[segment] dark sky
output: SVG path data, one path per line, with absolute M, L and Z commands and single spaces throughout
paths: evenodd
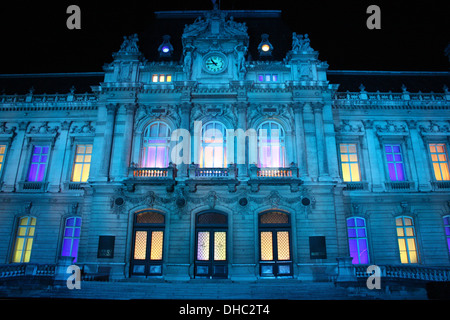
M 299 0 L 291 1 L 221 0 L 221 9 L 273 9 L 282 10 L 284 19 L 290 28 L 298 33 L 309 33 L 312 47 L 320 53 L 319 59 L 327 61 L 333 70 L 411 70 L 448 71 L 450 62 L 443 52 L 450 41 L 448 10 L 445 0 L 407 1 L 403 0 L 383 1 L 325 1 L 315 0 L 305 1 Z M 40 1 L 2 1 L 0 5 L 0 20 L 2 44 L 1 48 L 0 73 L 94 72 L 101 71 L 103 64 L 112 61 L 111 54 L 119 49 L 124 35 L 143 32 L 153 23 L 153 12 L 168 10 L 199 10 L 210 9 L 212 5 L 210 0 L 186 0 L 182 1 L 158 0 L 136 1 L 104 1 L 59 1 L 52 5 L 44 4 Z M 73 3 L 81 7 L 81 30 L 68 30 L 66 26 L 66 8 Z M 369 16 L 365 11 L 370 4 L 377 4 L 381 9 L 381 30 L 368 30 L 365 22 Z M 151 61 L 153 57 L 145 57 Z

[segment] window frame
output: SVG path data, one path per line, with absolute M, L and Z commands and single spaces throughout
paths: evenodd
M 227 158 L 227 150 L 226 146 L 227 140 L 227 136 L 226 132 L 228 127 L 222 122 L 214 120 L 211 120 L 202 125 L 201 134 L 199 153 L 199 168 L 227 168 L 229 161 Z M 218 130 L 216 125 L 220 125 L 222 129 L 222 143 L 216 142 L 205 142 L 205 138 L 206 126 L 213 124 L 213 129 Z M 205 166 L 205 147 L 213 147 L 213 167 Z M 217 147 L 222 149 L 222 166 L 216 166 L 214 162 L 215 162 L 215 157 L 214 155 Z
M 401 263 L 406 265 L 411 264 L 419 264 L 420 260 L 418 242 L 416 228 L 413 217 L 404 215 L 396 216 L 394 221 L 395 223 L 397 243 L 400 261 Z M 402 253 L 400 245 L 400 240 L 403 239 L 405 244 L 407 262 L 402 262 Z M 407 239 L 414 239 L 415 250 L 410 250 Z M 410 251 L 415 251 L 416 257 L 416 261 L 411 263 L 411 258 Z M 412 228 L 413 234 L 412 236 L 407 236 L 407 228 Z M 411 219 L 411 225 L 405 225 L 405 219 Z M 402 218 L 402 226 L 397 226 L 397 220 Z M 398 232 L 399 229 L 402 229 L 403 233 L 403 236 L 400 236 Z
M 31 144 L 31 151 L 30 149 L 28 168 L 25 173 L 25 181 L 28 182 L 44 183 L 47 182 L 47 176 L 48 174 L 53 146 L 54 145 L 49 142 L 41 141 L 43 142 L 37 141 Z M 30 171 L 33 164 L 34 149 L 36 147 L 48 147 L 47 161 L 45 163 L 45 169 L 42 180 L 41 181 L 33 180 L 29 180 Z M 37 175 L 38 170 L 35 174 Z M 42 155 L 42 153 L 39 154 Z
M 392 182 L 408 182 L 409 180 L 409 174 L 405 159 L 405 155 L 404 148 L 402 143 L 391 142 L 387 142 L 383 144 L 383 149 L 384 161 L 386 172 L 386 177 L 387 181 Z M 392 148 L 395 146 L 399 146 L 402 159 L 402 161 L 401 162 L 395 161 L 395 157 L 394 156 L 394 161 L 388 161 L 387 158 L 388 153 L 386 151 L 386 146 L 391 146 Z M 394 165 L 395 171 L 395 175 L 397 179 L 392 181 L 389 169 L 389 163 L 402 163 L 404 180 L 400 180 L 398 179 L 398 175 L 396 167 Z M 394 155 L 394 152 L 389 153 L 393 155 Z
M 10 258 L 11 263 L 29 263 L 31 260 L 32 249 L 34 242 L 36 233 L 37 217 L 30 215 L 23 215 L 25 216 L 20 216 L 16 218 L 15 235 L 14 240 L 12 244 L 12 250 Z M 15 257 L 16 255 L 19 237 L 24 239 L 21 252 L 20 261 L 15 261 Z M 21 221 L 26 218 L 29 219 L 25 227 L 25 235 L 20 237 L 19 233 L 19 229 L 24 225 L 21 225 Z M 31 243 L 29 256 L 27 261 L 24 261 L 26 257 L 26 251 L 27 241 L 32 238 L 32 243 Z M 30 228 L 33 228 L 33 233 L 30 237 L 28 234 Z M 34 225 L 32 223 L 34 218 Z
M 344 183 L 359 183 L 364 181 L 362 173 L 362 165 L 361 161 L 362 153 L 361 151 L 359 142 L 353 141 L 339 141 L 338 144 L 338 151 L 339 159 L 338 157 L 339 163 L 339 169 L 341 178 Z M 359 180 L 355 180 L 351 179 L 350 181 L 346 181 L 344 180 L 342 155 L 341 149 L 341 145 L 355 145 L 356 149 L 357 161 L 358 168 Z M 351 171 L 350 169 L 350 176 L 352 176 Z M 348 162 L 346 163 L 350 163 L 352 162 Z M 348 146 L 347 149 L 348 151 Z
M 145 126 L 143 132 L 141 136 L 141 145 L 139 157 L 139 168 L 168 168 L 170 163 L 171 145 L 171 137 L 172 129 L 170 125 L 164 121 L 156 120 L 157 121 L 152 121 Z M 153 167 L 146 166 L 145 164 L 149 162 L 148 157 L 148 151 L 146 151 L 148 147 L 155 147 L 155 156 L 154 160 L 155 166 Z M 165 154 L 164 163 L 168 165 L 160 167 L 156 166 L 158 162 L 158 148 L 163 147 L 165 148 L 164 156 Z M 151 128 L 154 124 L 158 125 L 157 130 L 157 136 L 151 136 Z M 159 137 L 161 125 L 164 125 L 167 129 L 166 128 L 167 135 Z M 145 142 L 145 140 L 166 140 L 162 143 Z M 148 132 L 148 135 L 145 134 Z M 147 153 L 147 155 L 144 154 Z
M 438 182 L 444 181 L 450 181 L 450 166 L 450 161 L 448 157 L 448 143 L 444 142 L 434 141 L 426 141 L 425 145 L 426 145 L 428 156 L 431 172 L 432 177 L 432 181 Z M 443 145 L 445 149 L 446 160 L 447 168 L 448 171 L 447 174 L 449 178 L 448 180 L 441 179 L 439 181 L 436 177 L 436 173 L 434 167 L 434 163 L 435 163 L 432 158 L 432 153 L 430 147 L 430 145 Z M 443 177 L 442 172 L 442 168 L 440 164 L 441 162 L 438 160 L 437 162 L 439 166 L 440 172 L 441 177 Z M 439 154 L 436 151 L 435 154 Z
M 286 131 L 284 127 L 281 123 L 277 121 L 272 119 L 267 119 L 269 120 L 265 120 L 259 124 L 256 130 L 257 136 L 257 168 L 284 168 L 288 167 L 287 150 L 286 151 L 287 144 L 286 139 L 287 141 Z M 268 146 L 271 154 L 272 154 L 272 147 L 277 146 L 279 147 L 279 154 L 280 166 L 278 167 L 273 166 L 272 156 L 270 166 L 266 165 L 262 165 L 261 156 L 262 158 L 261 152 L 261 148 L 264 146 Z M 270 131 L 274 130 L 270 127 L 274 124 L 278 126 L 279 134 L 279 141 L 278 145 L 273 145 L 273 142 L 265 142 L 265 145 L 262 145 L 262 141 L 260 131 L 265 124 L 269 124 Z M 267 132 L 266 137 L 272 137 L 271 133 Z
M 370 264 L 370 257 L 369 240 L 367 224 L 367 220 L 363 217 L 357 216 L 351 216 L 346 219 L 347 235 L 347 240 L 349 247 L 349 254 L 351 253 L 350 246 L 350 239 L 356 239 L 358 257 L 357 255 L 357 259 L 358 261 L 357 263 L 353 262 L 355 259 L 355 257 L 353 257 L 352 264 Z M 359 242 L 360 239 L 365 239 L 366 243 L 367 257 L 367 263 L 362 263 L 361 260 L 361 254 Z M 355 229 L 356 233 L 355 231 L 356 236 L 354 237 L 350 237 L 349 232 L 349 228 Z M 360 229 L 364 229 L 365 231 L 365 237 L 360 237 L 357 230 L 359 230 Z M 364 226 L 357 226 L 357 219 L 359 219 L 363 220 L 364 224 Z M 348 220 L 353 219 L 355 223 L 355 226 L 348 226 Z
M 69 216 L 64 219 L 61 247 L 60 251 L 61 255 L 61 256 L 65 256 L 72 257 L 74 258 L 73 263 L 74 263 L 78 260 L 79 245 L 81 237 L 82 218 L 79 216 Z M 68 255 L 63 255 L 64 247 L 64 243 L 66 239 L 70 239 L 70 254 Z M 74 256 L 73 254 L 73 250 L 74 240 L 78 238 L 78 247 L 76 248 L 76 252 Z M 72 236 L 66 236 L 66 230 L 68 227 L 72 229 L 73 233 L 72 232 Z M 67 226 L 67 223 L 69 219 L 74 219 L 74 225 L 72 226 Z M 75 229 L 79 229 L 79 236 L 75 236 Z M 75 225 L 78 223 L 76 223 L 79 218 L 80 222 L 79 226 Z

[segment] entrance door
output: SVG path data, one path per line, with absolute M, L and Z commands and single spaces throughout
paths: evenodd
M 271 211 L 260 216 L 259 224 L 260 246 L 260 275 L 263 277 L 292 277 L 292 271 L 291 242 L 289 215 L 278 211 Z
M 136 214 L 133 233 L 133 247 L 131 259 L 131 275 L 154 276 L 158 276 L 162 275 L 163 250 L 164 234 L 164 216 L 159 213 L 151 211 Z
M 227 278 L 228 273 L 227 268 L 228 264 L 227 259 L 227 217 L 222 214 L 214 212 L 210 212 L 197 215 L 196 230 L 196 244 L 195 267 L 195 278 Z

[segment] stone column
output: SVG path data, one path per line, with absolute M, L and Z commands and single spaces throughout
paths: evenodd
M 428 155 L 428 150 L 423 151 L 422 147 L 424 144 L 423 140 L 418 131 L 417 126 L 417 121 L 411 120 L 406 122 L 409 128 L 411 144 L 417 170 L 418 186 L 418 191 L 431 191 L 431 186 L 430 184 L 431 178 L 429 170 L 427 170 L 428 167 L 427 160 L 424 156 Z
M 324 148 L 325 146 L 323 116 L 322 112 L 323 112 L 323 103 L 313 103 L 314 118 L 315 130 L 316 135 L 317 153 L 319 180 L 326 180 L 326 177 L 328 177 L 328 169 L 325 160 L 325 155 Z
M 332 112 L 332 107 L 331 102 L 325 104 L 323 110 L 324 129 L 325 141 L 326 152 L 325 153 L 326 161 L 328 165 L 328 172 L 330 176 L 334 181 L 338 181 L 340 178 L 338 164 L 338 158 L 336 140 L 333 117 Z
M 303 115 L 302 117 L 303 109 L 303 103 L 294 103 L 293 105 L 295 128 L 295 146 L 297 150 L 297 164 L 299 172 L 299 177 L 303 179 L 304 177 L 308 175 L 307 160 L 305 153 L 306 148 L 304 127 L 303 122 Z
M 134 118 L 136 107 L 135 103 L 124 104 L 125 112 L 125 121 L 123 129 L 122 142 L 122 150 L 119 155 L 120 161 L 118 162 L 119 166 L 118 171 L 118 180 L 125 180 L 128 176 L 128 169 L 130 165 L 130 161 L 132 141 L 133 130 L 134 122 Z
M 190 130 L 190 119 L 191 103 L 185 102 L 183 103 L 182 103 L 180 107 L 181 122 L 181 127 L 180 129 Z M 189 165 L 192 161 L 192 157 L 193 156 L 189 157 L 189 163 L 183 163 L 177 166 L 177 177 L 184 179 L 188 177 L 188 167 Z M 188 153 L 196 152 L 196 148 L 192 146 L 192 134 L 191 132 L 190 149 L 191 150 L 183 150 L 183 152 L 190 152 Z M 193 158 L 193 159 L 197 159 L 198 154 L 195 154 Z M 176 143 L 180 143 L 178 139 Z
M 245 133 L 247 130 L 247 109 L 249 104 L 242 102 L 236 104 L 237 116 L 237 130 L 242 129 Z M 238 171 L 238 178 L 242 179 L 243 178 L 248 177 L 247 167 L 246 163 L 248 163 L 250 149 L 249 151 L 249 142 L 244 135 L 245 143 L 245 156 L 244 154 L 245 163 L 237 163 L 236 167 Z M 239 147 L 235 147 L 236 152 Z M 236 153 L 236 161 L 238 160 Z
M 99 181 L 108 181 L 109 175 L 109 171 L 111 159 L 111 154 L 113 138 L 114 126 L 116 112 L 118 108 L 118 104 L 110 104 L 106 105 L 106 115 L 106 121 L 104 129 L 103 142 L 103 147 L 101 151 L 103 155 L 102 159 L 100 163 L 99 168 L 97 179 Z
M 373 127 L 373 120 L 364 120 L 363 122 L 365 129 L 365 138 L 367 142 L 367 146 L 369 157 L 370 170 L 372 175 L 372 192 L 384 192 L 385 188 L 383 181 L 384 180 L 381 175 L 379 168 L 379 164 L 382 159 L 379 159 L 379 153 L 377 150 L 376 138 Z
M 25 146 L 24 140 L 27 126 L 28 126 L 28 122 L 20 122 L 16 135 L 12 140 L 7 151 L 7 161 L 4 165 L 3 170 L 3 181 L 2 192 L 14 192 L 17 181 L 18 176 L 20 180 L 19 171 L 21 159 L 25 153 L 24 145 Z
M 318 169 L 317 150 L 316 139 L 315 134 L 316 136 L 314 121 L 314 115 L 312 111 L 311 104 L 306 102 L 303 108 L 303 118 L 305 137 L 305 155 L 307 159 L 307 163 L 308 175 L 312 178 L 318 177 Z
M 61 128 L 59 136 L 56 140 L 55 143 L 54 149 L 52 150 L 51 165 L 49 168 L 49 175 L 48 182 L 49 180 L 49 185 L 47 190 L 50 192 L 59 192 L 61 189 L 61 177 L 63 169 L 63 165 L 65 162 L 65 155 L 67 147 L 68 135 L 70 124 L 67 120 L 61 123 Z

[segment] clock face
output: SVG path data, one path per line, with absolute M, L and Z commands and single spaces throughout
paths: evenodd
M 224 58 L 218 55 L 210 55 L 212 56 L 208 56 L 205 61 L 205 68 L 210 72 L 214 73 L 218 73 L 224 70 L 226 65 Z

